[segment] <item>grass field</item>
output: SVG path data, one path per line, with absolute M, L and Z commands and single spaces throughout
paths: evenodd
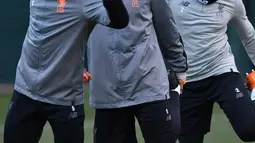
M 220 109 L 219 109 L 218 105 L 215 105 L 212 121 L 211 133 L 210 133 L 206 136 L 205 141 L 204 143 L 242 143 L 242 141 L 236 136 L 231 127 L 227 119 Z M 93 129 L 93 117 L 94 113 L 93 109 L 89 107 L 88 102 L 88 91 L 86 91 L 85 108 L 86 113 L 85 130 L 85 143 L 93 143 L 92 137 L 93 137 L 92 133 Z M 5 95 L 0 95 L 0 143 L 3 143 L 3 127 L 6 114 L 8 106 L 10 99 L 11 96 Z M 47 124 L 44 129 L 44 130 L 40 143 L 53 143 L 53 137 L 51 129 L 49 125 Z M 137 124 L 137 137 L 139 141 L 139 143 L 143 143 L 144 142 L 141 134 L 139 130 L 139 126 Z

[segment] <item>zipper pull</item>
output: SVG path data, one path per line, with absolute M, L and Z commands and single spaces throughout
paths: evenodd
M 166 114 L 168 115 L 169 114 L 168 109 L 164 109 L 166 110 Z
M 74 101 L 72 101 L 72 106 L 71 106 L 73 113 L 75 110 Z

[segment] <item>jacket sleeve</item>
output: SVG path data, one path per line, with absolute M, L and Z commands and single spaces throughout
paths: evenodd
M 245 7 L 242 1 L 243 0 L 236 0 L 237 2 L 235 7 L 235 11 L 233 16 L 230 22 L 230 25 L 234 28 L 235 28 L 238 33 L 243 44 L 245 48 L 247 53 L 251 60 L 254 65 L 255 65 L 255 32 L 254 28 L 251 23 L 248 19 L 246 15 L 246 12 Z
M 170 65 L 170 66 L 174 72 L 185 72 L 187 69 L 187 59 L 179 32 L 177 29 L 173 16 L 172 11 L 170 7 L 169 0 L 151 0 L 151 8 L 152 10 L 154 27 L 158 38 L 159 45 L 161 49 L 162 54 L 165 60 L 166 65 Z
M 123 0 L 85 0 L 85 4 L 83 8 L 83 10 L 85 18 L 91 21 L 94 21 L 103 25 L 117 29 L 121 29 L 126 27 L 128 25 L 129 21 L 129 16 L 127 11 L 122 1 Z

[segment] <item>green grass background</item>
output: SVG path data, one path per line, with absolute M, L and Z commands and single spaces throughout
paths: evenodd
M 218 105 L 215 104 L 213 116 L 212 120 L 211 131 L 210 133 L 206 135 L 204 143 L 242 143 L 242 142 L 235 134 L 227 119 L 224 114 L 220 109 Z M 85 89 L 85 110 L 86 114 L 85 129 L 85 143 L 93 143 L 93 124 L 94 110 L 89 106 L 88 101 L 88 97 L 89 97 L 88 93 L 88 89 Z M 3 143 L 3 127 L 5 118 L 7 111 L 8 105 L 10 101 L 11 96 L 9 95 L 0 95 L 0 143 Z M 44 131 L 40 141 L 40 143 L 53 143 L 53 136 L 52 131 L 49 125 L 47 124 L 44 129 Z M 139 125 L 137 125 L 137 136 L 139 143 L 144 143 L 139 127 Z

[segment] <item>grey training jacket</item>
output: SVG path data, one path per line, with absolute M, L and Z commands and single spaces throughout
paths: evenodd
M 219 0 L 212 4 L 208 5 L 204 5 L 200 3 L 196 0 L 171 0 L 171 7 L 173 11 L 177 26 L 180 31 L 181 35 L 183 39 L 185 51 L 187 54 L 188 60 L 188 64 L 189 68 L 187 72 L 187 82 L 191 82 L 201 80 L 207 78 L 211 76 L 219 75 L 231 71 L 231 68 L 234 72 L 238 72 L 235 63 L 234 57 L 230 46 L 228 42 L 228 37 L 226 32 L 229 24 L 236 29 L 249 56 L 255 65 L 255 32 L 253 27 L 246 15 L 246 11 L 242 0 Z
M 182 52 L 184 52 L 179 33 L 175 25 L 168 0 L 134 0 L 132 1 L 123 1 L 130 15 L 130 20 L 129 24 L 125 29 L 117 30 L 100 25 L 96 25 L 89 38 L 88 43 L 88 62 L 89 70 L 92 74 L 93 78 L 90 83 L 90 103 L 92 107 L 99 108 L 118 108 L 136 105 L 159 100 L 164 100 L 169 98 L 169 84 L 165 65 L 162 56 L 161 49 L 168 63 L 170 63 L 172 68 L 175 72 L 185 72 L 187 68 L 186 63 L 186 59 Z
M 58 0 L 60 1 L 52 0 L 30 0 L 30 21 L 26 36 L 22 48 L 22 53 L 17 68 L 15 86 L 15 90 L 33 99 L 38 101 L 52 104 L 69 106 L 73 100 L 76 105 L 84 103 L 83 94 L 83 74 L 84 66 L 83 62 L 84 58 L 84 49 L 86 42 L 86 34 L 87 20 L 93 20 L 107 26 L 110 22 L 106 11 L 101 0 L 78 0 L 72 1 Z

